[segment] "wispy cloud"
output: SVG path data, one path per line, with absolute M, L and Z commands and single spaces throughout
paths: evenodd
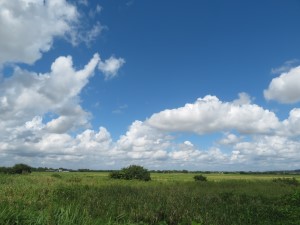
M 296 59 L 291 59 L 293 60 L 289 60 L 285 62 L 284 63 L 282 66 L 276 68 L 272 68 L 271 71 L 272 74 L 279 74 L 288 72 L 288 71 L 294 67 L 296 66 L 294 65 L 300 64 L 300 60 Z
M 114 114 L 122 114 L 128 107 L 128 105 L 126 104 L 122 105 L 121 105 L 116 109 L 111 112 Z

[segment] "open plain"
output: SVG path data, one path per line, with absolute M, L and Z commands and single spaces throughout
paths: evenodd
M 148 182 L 133 180 L 114 180 L 109 178 L 109 173 L 103 172 L 71 172 L 67 173 L 36 172 L 26 175 L 0 175 L 0 224 L 52 224 L 66 225 L 76 224 L 80 225 L 115 224 L 211 224 L 219 225 L 248 224 L 300 224 L 300 186 L 291 182 L 293 177 L 299 182 L 300 175 L 250 174 L 226 174 L 218 173 L 204 174 L 207 178 L 207 182 L 196 182 L 193 178 L 196 173 L 151 173 L 152 180 Z

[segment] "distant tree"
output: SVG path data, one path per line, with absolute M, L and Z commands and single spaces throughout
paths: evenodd
M 134 179 L 146 181 L 150 181 L 151 180 L 150 173 L 149 171 L 141 166 L 135 165 L 131 165 L 128 167 L 124 168 L 120 171 L 115 171 L 110 173 L 110 178 L 117 179 L 123 179 L 130 180 Z
M 11 173 L 11 167 L 0 167 L 0 173 L 7 173 L 5 174 L 10 173 Z
M 16 174 L 20 174 L 31 173 L 31 167 L 25 164 L 15 164 L 11 169 L 11 173 Z

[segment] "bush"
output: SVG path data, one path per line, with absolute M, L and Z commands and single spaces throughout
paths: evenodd
M 31 167 L 25 164 L 15 164 L 11 169 L 11 171 L 10 172 L 14 174 L 24 174 L 31 173 Z
M 112 172 L 109 174 L 110 178 L 117 179 L 123 179 L 130 180 L 134 179 L 146 181 L 150 181 L 151 180 L 150 173 L 149 171 L 141 166 L 135 165 L 130 165 L 129 167 L 125 168 L 124 168 L 120 171 L 116 171 Z
M 117 179 L 124 179 L 124 174 L 119 171 L 114 171 L 110 173 L 109 176 L 110 178 Z
M 195 175 L 194 178 L 195 181 L 207 181 L 207 177 L 206 177 L 202 175 Z

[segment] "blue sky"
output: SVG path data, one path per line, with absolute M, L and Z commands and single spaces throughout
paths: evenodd
M 73 1 L 57 0 L 53 1 L 22 0 L 18 3 L 3 0 L 0 5 L 0 156 L 3 166 L 21 162 L 36 166 L 101 169 L 116 169 L 132 164 L 139 164 L 151 169 L 228 170 L 268 170 L 300 168 L 300 58 L 299 53 L 300 41 L 300 4 L 298 0 L 231 1 L 167 1 L 107 0 L 103 1 L 83 0 Z

